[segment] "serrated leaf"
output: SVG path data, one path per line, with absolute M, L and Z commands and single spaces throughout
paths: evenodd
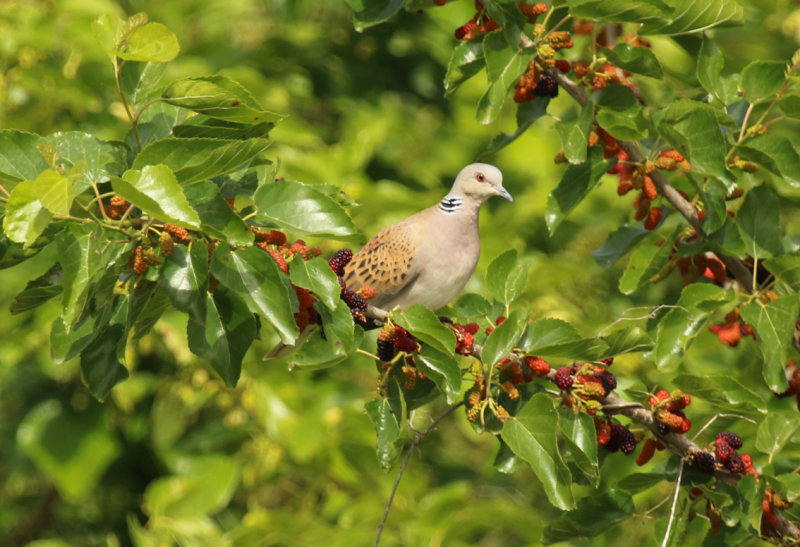
M 705 325 L 708 317 L 715 309 L 730 299 L 731 295 L 721 288 L 709 283 L 693 283 L 684 288 L 674 308 L 670 309 L 658 322 L 656 342 L 652 355 L 658 369 L 663 372 L 670 372 L 675 370 L 680 363 L 686 350 Z
M 634 513 L 635 507 L 631 494 L 615 489 L 609 491 L 588 496 L 580 500 L 576 509 L 558 516 L 547 523 L 542 535 L 542 541 L 548 544 L 559 542 L 573 543 L 580 538 L 588 538 L 603 537 L 602 532 L 617 523 L 629 517 Z
M 399 453 L 400 446 L 398 417 L 394 414 L 387 400 L 383 399 L 366 402 L 365 407 L 367 414 L 372 422 L 375 429 L 377 437 L 376 450 L 378 461 L 385 472 L 391 469 L 393 463 Z
M 777 104 L 781 111 L 788 117 L 792 119 L 800 119 L 800 93 L 794 92 L 791 90 L 782 95 Z
M 559 419 L 559 428 L 568 444 L 569 450 L 574 460 L 576 465 L 591 483 L 596 486 L 599 482 L 600 472 L 598 461 L 598 454 L 597 431 L 592 418 L 586 413 L 576 413 L 567 411 L 560 414 Z
M 506 311 L 508 314 L 509 306 L 524 289 L 527 280 L 528 268 L 524 261 L 519 260 L 517 250 L 509 249 L 494 258 L 487 268 L 486 277 L 486 284 L 495 299 L 503 303 L 506 307 Z
M 394 316 L 395 323 L 406 330 L 420 341 L 447 355 L 454 355 L 456 341 L 453 332 L 439 321 L 438 316 L 428 308 L 419 304 L 415 304 L 403 312 Z
M 794 294 L 789 296 L 785 296 L 764 305 L 757 301 L 748 304 L 739 308 L 742 319 L 750 325 L 755 331 L 758 347 L 764 359 L 762 374 L 767 385 L 773 392 L 780 393 L 786 390 L 788 385 L 785 373 L 785 366 L 792 343 L 792 337 L 797 319 L 800 314 L 800 296 Z
M 367 28 L 381 23 L 387 20 L 393 16 L 403 7 L 405 0 L 346 0 L 353 11 L 353 23 L 356 30 L 360 32 Z
M 593 119 L 594 109 L 592 102 L 587 102 L 581 109 L 579 116 L 576 120 L 569 122 L 563 122 L 556 125 L 556 128 L 561 138 L 565 158 L 572 164 L 579 164 L 586 161 L 588 148 L 587 147 L 588 139 Z
M 529 464 L 540 481 L 550 503 L 562 510 L 568 510 L 576 507 L 571 488 L 572 476 L 559 450 L 557 435 L 559 416 L 550 397 L 542 393 L 537 393 L 526 403 L 516 416 L 506 420 L 503 426 L 501 435 L 503 439 L 515 453 Z
M 71 181 L 60 173 L 52 169 L 47 169 L 38 175 L 34 181 L 34 190 L 41 204 L 52 213 L 56 215 L 64 216 L 68 215 L 73 201 L 75 197 L 75 189 Z
M 602 337 L 602 340 L 608 345 L 608 356 L 613 356 L 622 354 L 647 351 L 653 348 L 653 341 L 641 327 L 627 327 L 629 328 L 616 329 L 609 334 Z
M 497 326 L 487 338 L 482 349 L 481 358 L 485 363 L 494 365 L 507 356 L 510 351 L 517 345 L 525 331 L 527 320 L 527 314 L 522 310 L 514 310 L 506 319 L 503 323 Z
M 744 97 L 748 102 L 754 103 L 767 99 L 772 99 L 782 87 L 786 78 L 787 63 L 780 61 L 753 61 L 744 68 L 741 73 L 741 79 L 739 85 L 740 90 L 744 93 Z
M 5 205 L 5 214 L 3 218 L 3 230 L 10 240 L 24 244 L 25 248 L 29 247 L 47 227 L 53 215 L 49 210 L 45 209 L 39 200 L 35 180 L 26 180 L 16 185 L 11 192 Z
M 355 327 L 352 315 L 350 309 L 343 300 L 337 299 L 336 305 L 331 309 L 319 302 L 315 303 L 315 308 L 321 317 L 324 331 L 327 339 L 331 339 L 333 343 L 341 347 L 341 350 L 336 351 L 337 355 L 344 353 L 346 354 L 355 349 Z
M 660 79 L 663 75 L 663 71 L 660 63 L 655 55 L 650 48 L 644 47 L 635 47 L 625 43 L 615 45 L 614 49 L 601 48 L 601 51 L 614 66 L 641 75 Z
M 257 209 L 256 221 L 265 224 L 271 223 L 296 233 L 303 234 L 346 238 L 357 234 L 356 229 L 345 209 L 330 197 L 317 191 L 314 187 L 293 181 L 280 181 L 261 185 L 256 192 L 254 197 Z
M 80 170 L 75 190 L 78 194 L 88 187 L 90 183 L 99 183 L 107 181 L 113 176 L 119 176 L 124 172 L 127 162 L 127 149 L 122 143 L 103 141 L 91 134 L 77 131 L 57 132 L 45 138 L 44 142 L 55 147 L 58 158 L 57 163 L 64 163 L 70 167 L 80 166 Z
M 253 244 L 254 234 L 246 223 L 234 212 L 229 204 L 223 197 L 217 185 L 210 181 L 204 181 L 184 188 L 184 194 L 190 205 L 200 218 L 202 231 L 217 238 L 225 240 L 232 245 L 241 246 Z
M 743 8 L 734 0 L 705 0 L 701 3 L 694 0 L 673 0 L 669 2 L 672 11 L 666 19 L 662 21 L 649 20 L 645 22 L 639 30 L 639 34 L 658 34 L 677 35 L 703 32 L 712 28 L 720 26 L 735 26 L 743 23 Z
M 647 134 L 647 124 L 639 111 L 633 114 L 623 113 L 611 110 L 603 109 L 598 112 L 596 117 L 598 125 L 613 137 L 620 140 L 638 140 L 644 138 Z
M 68 332 L 62 319 L 59 317 L 52 322 L 50 337 L 50 349 L 52 358 L 55 364 L 59 364 L 78 355 L 96 336 L 98 332 L 94 327 L 94 322 L 87 318 L 69 330 Z
M 792 255 L 784 255 L 766 260 L 763 264 L 778 280 L 786 284 L 796 292 L 800 292 L 800 256 Z
M 702 228 L 707 233 L 712 233 L 720 229 L 725 223 L 729 217 L 727 213 L 727 207 L 725 199 L 728 193 L 726 186 L 718 180 L 711 178 L 701 190 L 704 207 L 705 215 L 702 221 Z
M 24 290 L 17 294 L 14 298 L 9 310 L 11 314 L 21 313 L 37 307 L 45 303 L 61 293 L 63 289 L 61 272 L 57 265 L 49 270 L 49 271 L 35 279 L 28 282 Z
M 364 331 L 360 328 L 355 328 L 352 336 L 353 344 L 349 347 L 344 344 L 341 339 L 331 336 L 322 337 L 319 329 L 312 330 L 307 340 L 287 360 L 290 369 L 295 367 L 305 370 L 319 370 L 334 366 L 348 358 L 359 347 L 364 336 Z M 337 307 L 336 311 L 333 316 L 335 320 L 344 320 L 344 309 Z M 320 312 L 325 322 L 327 308 L 322 307 Z M 347 319 L 352 326 L 352 318 Z M 349 315 L 349 307 L 347 311 Z
M 705 400 L 714 405 L 740 412 L 747 409 L 742 407 L 748 407 L 762 412 L 766 410 L 765 402 L 761 396 L 732 377 L 719 375 L 701 376 L 683 374 L 674 378 L 675 386 L 695 397 Z
M 0 182 L 16 182 L 35 179 L 38 174 L 49 167 L 44 158 L 37 148 L 43 139 L 38 135 L 17 130 L 5 129 L 0 131 Z
M 447 66 L 447 71 L 444 80 L 445 95 L 448 96 L 454 92 L 462 83 L 472 77 L 484 67 L 483 43 L 479 40 L 471 40 L 467 41 L 461 41 L 453 50 Z
M 525 70 L 529 63 L 537 53 L 531 49 L 516 50 L 509 47 L 504 36 L 500 33 L 491 33 L 486 35 L 483 42 L 483 48 L 487 69 L 488 84 L 487 89 L 479 101 L 476 116 L 478 122 L 482 124 L 489 124 L 496 119 L 503 105 L 511 87 Z
M 181 245 L 175 245 L 171 255 L 166 259 L 159 278 L 159 283 L 172 304 L 176 308 L 199 321 L 205 317 L 205 307 L 206 298 L 205 293 L 208 287 L 208 250 L 204 243 L 194 243 L 189 250 Z
M 189 346 L 192 352 L 208 360 L 214 369 L 220 376 L 228 387 L 234 387 L 239 379 L 243 357 L 256 336 L 256 325 L 254 317 L 242 300 L 230 291 L 218 288 L 213 294 L 204 293 L 204 316 L 190 316 L 187 332 Z
M 671 104 L 658 126 L 658 132 L 667 142 L 682 152 L 690 162 L 693 172 L 713 176 L 725 182 L 729 179 L 725 166 L 725 157 L 727 150 L 727 145 L 718 122 L 716 109 L 706 104 L 693 101 L 675 101 Z
M 178 182 L 184 186 L 229 173 L 246 164 L 270 146 L 270 142 L 265 139 L 253 138 L 245 140 L 236 140 L 209 138 L 173 138 L 157 140 L 146 146 L 136 157 L 131 167 L 133 169 L 142 169 L 148 165 L 164 164 L 172 169 Z
M 640 222 L 625 224 L 610 234 L 601 248 L 591 251 L 591 254 L 597 264 L 603 268 L 608 268 L 622 256 L 637 245 L 650 231 L 643 229 Z
M 755 445 L 758 450 L 769 455 L 770 463 L 775 454 L 781 450 L 792 437 L 800 426 L 800 422 L 794 417 L 775 412 L 769 412 L 759 425 L 756 434 L 756 440 Z
M 492 306 L 483 296 L 472 293 L 468 293 L 461 296 L 453 305 L 454 308 L 461 317 L 470 318 L 488 316 L 492 311 Z
M 644 22 L 648 21 L 663 22 L 668 18 L 671 12 L 670 6 L 659 0 L 630 0 L 611 2 L 600 0 L 567 0 L 571 16 L 598 19 L 617 22 Z
M 248 124 L 273 123 L 280 121 L 284 116 L 271 111 L 263 110 L 250 93 L 238 83 L 226 77 L 217 75 L 207 77 L 191 78 L 175 82 L 166 89 L 162 96 L 167 103 L 192 110 L 213 118 Z
M 315 257 L 306 261 L 295 259 L 290 263 L 290 279 L 294 285 L 308 289 L 318 297 L 324 305 L 330 309 L 334 309 L 340 300 L 341 287 L 336 275 L 331 269 L 327 261 L 320 257 Z
M 672 248 L 682 228 L 678 227 L 665 241 L 659 234 L 653 234 L 643 239 L 631 255 L 625 271 L 620 279 L 619 290 L 625 294 L 630 294 L 650 282 L 651 278 L 662 270 L 672 254 Z
M 705 90 L 723 104 L 727 106 L 738 99 L 737 91 L 738 75 L 722 76 L 721 73 L 724 66 L 724 55 L 715 42 L 704 36 L 698 56 L 696 72 L 698 80 Z
M 589 193 L 596 185 L 605 172 L 614 165 L 615 160 L 604 160 L 601 147 L 592 147 L 589 151 L 587 161 L 577 165 L 570 165 L 565 172 L 556 188 L 548 195 L 545 216 L 546 224 L 551 235 L 564 219 Z
M 217 246 L 212 259 L 210 271 L 221 283 L 245 301 L 250 310 L 264 317 L 277 331 L 283 343 L 290 344 L 298 337 L 299 333 L 294 317 L 292 300 L 289 293 L 288 282 L 273 259 L 260 248 L 255 247 L 233 250 L 226 244 L 222 243 Z
M 120 362 L 117 356 L 118 345 L 124 342 L 124 336 L 125 330 L 123 325 L 115 324 L 102 329 L 80 354 L 80 361 L 82 376 L 90 392 L 96 399 L 103 401 L 114 385 L 128 377 L 128 371 Z
M 744 201 L 737 214 L 735 221 L 740 234 L 745 244 L 748 254 L 758 259 L 769 258 L 782 252 L 780 221 L 780 204 L 778 196 L 770 186 L 764 184 L 750 190 L 745 197 Z
M 171 169 L 165 165 L 149 165 L 140 170 L 127 170 L 122 177 L 113 177 L 111 181 L 112 187 L 116 193 L 155 218 L 191 229 L 198 229 L 200 225 L 200 218 L 189 203 L 180 185 Z
M 461 387 L 461 372 L 454 356 L 439 352 L 430 348 L 423 348 L 422 352 L 416 356 L 417 365 L 419 369 L 425 376 L 433 381 L 444 396 L 448 404 L 454 404 L 459 398 Z
M 165 26 L 159 23 L 148 23 L 137 27 L 127 33 L 123 40 L 117 44 L 112 53 L 121 59 L 144 62 L 166 62 L 175 58 L 180 50 L 176 35 Z
M 784 182 L 793 188 L 800 188 L 800 156 L 791 141 L 783 135 L 768 133 L 768 134 L 756 137 L 747 141 L 744 146 L 737 147 L 741 157 L 753 161 L 762 167 L 777 175 L 779 182 Z

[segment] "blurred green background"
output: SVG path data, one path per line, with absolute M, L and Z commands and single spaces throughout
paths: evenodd
M 184 317 L 169 316 L 129 352 L 137 370 L 102 403 L 93 400 L 81 382 L 77 360 L 56 366 L 48 353 L 49 323 L 58 314 L 55 302 L 19 316 L 7 313 L 14 295 L 53 263 L 54 248 L 0 275 L 0 545 L 21 545 L 38 538 L 38 545 L 364 545 L 372 542 L 395 476 L 381 471 L 376 460 L 374 431 L 363 410 L 364 402 L 376 397 L 374 364 L 357 357 L 334 368 L 316 372 L 291 372 L 283 365 L 260 361 L 271 337 L 251 348 L 237 389 L 226 389 L 206 364 L 187 351 Z M 440 199 L 461 167 L 475 159 L 497 133 L 515 130 L 513 102 L 494 125 L 480 126 L 473 115 L 486 80 L 479 74 L 446 100 L 441 86 L 454 40 L 452 31 L 473 16 L 472 0 L 452 2 L 443 7 L 417 0 L 422 12 L 404 12 L 386 25 L 355 33 L 345 2 L 306 0 L 189 1 L 9 0 L 0 3 L 0 127 L 41 133 L 79 129 L 109 140 L 123 140 L 128 126 L 114 88 L 110 61 L 96 43 L 90 23 L 104 12 L 125 17 L 142 10 L 178 34 L 182 54 L 168 66 L 165 80 L 220 73 L 240 81 L 269 109 L 291 115 L 271 132 L 270 158 L 281 163 L 280 176 L 312 183 L 334 183 L 360 203 L 351 213 L 365 235 Z M 482 261 L 467 291 L 482 292 L 482 273 L 492 257 L 509 248 L 519 249 L 530 263 L 529 284 L 522 303 L 534 317 L 557 317 L 570 321 L 590 337 L 634 307 L 675 302 L 682 286 L 677 276 L 626 298 L 616 288 L 624 263 L 602 270 L 588 254 L 633 213 L 628 199 L 617 198 L 614 180 L 601 186 L 549 237 L 542 218 L 546 196 L 564 169 L 551 161 L 561 146 L 553 124 L 574 115 L 572 102 L 562 95 L 529 132 L 488 160 L 501 168 L 515 204 L 492 200 L 482 213 Z M 536 545 L 543 525 L 556 516 L 529 469 L 500 474 L 493 466 L 498 441 L 474 432 L 460 411 L 442 423 L 415 454 L 401 484 L 383 538 L 383 545 Z M 733 72 L 752 59 L 789 59 L 800 41 L 800 12 L 792 1 L 749 1 L 745 27 L 718 32 Z M 636 496 L 638 516 L 611 530 L 592 544 L 649 544 L 666 507 L 647 512 L 671 493 L 670 483 L 662 482 Z M 693 68 L 693 39 L 658 38 L 652 44 L 672 75 L 669 86 L 641 81 L 643 92 L 652 103 L 680 96 Z M 744 341 L 738 351 L 722 346 L 706 332 L 689 353 L 686 366 L 723 374 L 733 366 L 743 370 L 761 387 L 757 355 Z M 638 353 L 618 360 L 614 367 L 622 387 L 670 386 Z M 617 454 L 603 460 L 604 484 L 631 472 L 634 460 Z M 421 430 L 443 407 L 417 410 L 412 421 Z M 698 402 L 692 419 L 701 424 L 715 409 Z M 313 241 L 328 254 L 344 245 L 335 241 Z M 648 465 L 663 470 L 664 456 Z M 785 217 L 790 227 L 798 225 L 797 215 Z M 736 429 L 746 437 L 749 426 L 741 422 Z

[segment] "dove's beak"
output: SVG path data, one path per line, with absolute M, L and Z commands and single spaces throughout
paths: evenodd
M 504 188 L 500 186 L 494 186 L 494 190 L 496 191 L 496 195 L 497 195 L 511 202 L 514 202 L 514 199 L 508 191 Z

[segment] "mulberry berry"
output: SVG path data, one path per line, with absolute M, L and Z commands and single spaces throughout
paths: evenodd
M 349 263 L 353 255 L 352 251 L 347 247 L 336 252 L 328 261 L 329 265 L 333 272 L 339 276 L 343 275 L 345 266 Z
M 347 290 L 343 294 L 343 298 L 348 307 L 354 310 L 357 310 L 361 312 L 366 312 L 367 308 L 367 302 L 359 293 Z
M 732 455 L 736 454 L 736 452 L 725 440 L 718 439 L 715 444 L 715 451 L 716 459 L 724 464 L 728 462 Z
M 142 246 L 138 246 L 134 249 L 133 268 L 134 272 L 139 275 L 144 274 L 148 267 L 148 264 L 144 260 L 143 255 L 143 251 Z
M 737 449 L 741 448 L 743 444 L 741 437 L 737 434 L 733 432 L 722 432 L 717 435 L 716 440 L 722 440 L 731 446 L 732 448 Z
M 542 74 L 539 78 L 536 88 L 537 95 L 554 98 L 558 96 L 559 89 L 556 80 L 548 74 Z
M 715 468 L 715 460 L 714 456 L 710 453 L 705 451 L 699 451 L 694 453 L 693 458 L 695 464 L 698 470 L 710 474 L 714 472 Z
M 728 469 L 733 473 L 743 473 L 745 470 L 745 466 L 743 461 L 741 457 L 738 453 L 734 452 L 730 456 L 728 460 L 725 464 Z
M 289 274 L 289 269 L 285 259 L 281 253 L 275 249 L 271 249 L 264 246 L 264 250 L 273 258 L 281 270 L 285 274 Z M 264 244 L 259 244 L 260 247 Z
M 188 243 L 189 239 L 188 235 L 188 231 L 184 228 L 170 223 L 165 223 L 163 227 L 165 231 L 171 235 L 177 242 L 182 243 Z
M 611 440 L 606 446 L 606 448 L 613 452 L 620 451 L 627 455 L 632 453 L 635 449 L 637 444 L 636 439 L 632 432 L 625 426 L 618 424 L 611 424 Z
M 563 366 L 558 369 L 557 370 L 553 378 L 553 382 L 562 390 L 566 390 L 570 388 L 573 384 L 573 378 L 571 374 L 570 367 Z
M 537 356 L 526 356 L 524 360 L 526 364 L 531 371 L 538 376 L 545 376 L 551 371 L 551 366 L 544 360 Z
M 383 340 L 379 338 L 377 341 L 377 356 L 381 361 L 386 362 L 391 361 L 395 354 L 395 347 L 394 343 L 390 340 Z

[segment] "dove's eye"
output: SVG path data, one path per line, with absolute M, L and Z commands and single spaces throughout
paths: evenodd
M 476 174 L 476 179 L 480 182 L 485 182 L 486 178 L 484 174 L 479 172 L 479 173 Z

